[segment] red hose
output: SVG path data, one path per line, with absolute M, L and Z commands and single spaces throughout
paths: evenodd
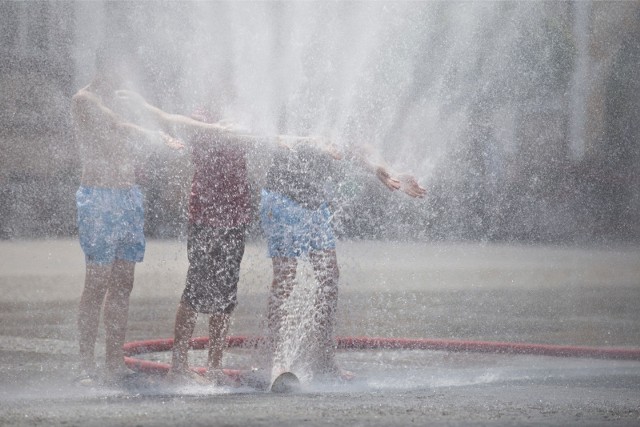
M 337 337 L 337 345 L 338 349 L 355 350 L 378 349 L 396 350 L 400 349 L 415 350 L 434 350 L 454 352 L 475 352 L 505 354 L 525 354 L 561 357 L 571 357 L 628 360 L 640 360 L 640 348 L 593 347 L 501 342 L 430 339 L 355 337 Z M 130 357 L 134 355 L 155 352 L 171 351 L 173 344 L 173 339 L 143 340 L 124 344 L 125 362 L 131 369 L 148 373 L 165 373 L 169 368 L 169 364 Z M 231 336 L 227 338 L 228 347 L 254 347 L 263 339 L 259 337 Z M 200 337 L 191 339 L 188 346 L 192 349 L 205 349 L 208 345 L 208 337 Z M 233 369 L 224 369 L 225 373 L 237 381 L 242 371 Z M 193 370 L 203 374 L 207 368 L 199 367 Z
M 169 369 L 170 365 L 166 363 L 158 362 L 130 357 L 132 355 L 148 353 L 170 351 L 173 346 L 173 339 L 158 339 L 152 340 L 138 341 L 126 343 L 123 347 L 125 358 L 125 363 L 128 367 L 137 371 L 152 374 L 166 373 Z M 250 343 L 252 341 L 247 337 L 243 337 L 231 336 L 226 338 L 228 347 L 240 347 Z M 192 338 L 189 342 L 189 348 L 198 350 L 208 348 L 209 337 Z M 226 375 L 238 383 L 241 381 L 242 370 L 232 369 L 223 369 Z M 206 371 L 206 367 L 193 367 L 192 369 L 203 375 Z
M 439 350 L 453 352 L 473 352 L 507 354 L 527 354 L 560 357 L 571 357 L 636 360 L 640 360 L 640 348 L 595 347 L 569 346 L 523 343 L 454 340 L 436 339 L 381 338 L 357 337 L 343 337 L 338 339 L 338 348 L 347 349 L 404 349 Z

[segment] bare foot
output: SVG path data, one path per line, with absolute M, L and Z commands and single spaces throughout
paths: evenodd
M 129 381 L 136 376 L 136 372 L 132 370 L 125 366 L 121 366 L 115 369 L 108 369 L 105 374 L 104 383 L 107 385 L 112 385 L 116 386 L 121 385 Z
M 205 378 L 209 381 L 214 385 L 219 386 L 229 386 L 234 384 L 230 377 L 224 373 L 222 369 L 209 369 L 205 374 Z
M 98 381 L 99 377 L 97 373 L 97 368 L 94 367 L 93 369 L 89 369 L 83 368 L 74 379 L 74 384 L 85 387 L 94 387 L 98 385 Z
M 356 374 L 350 371 L 343 369 L 338 369 L 338 376 L 340 380 L 345 381 L 351 381 L 355 379 L 356 378 Z

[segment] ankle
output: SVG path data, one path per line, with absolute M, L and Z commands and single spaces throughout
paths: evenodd
M 188 364 L 174 364 L 170 366 L 169 371 L 172 372 L 182 374 L 189 372 L 190 372 L 190 368 L 189 368 Z
M 221 368 L 211 368 L 206 371 L 204 377 L 213 384 L 219 386 L 229 385 L 231 381 L 229 378 Z

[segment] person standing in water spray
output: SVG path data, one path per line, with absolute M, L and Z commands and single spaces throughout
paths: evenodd
M 209 382 L 219 385 L 225 384 L 226 377 L 221 368 L 223 352 L 225 347 L 230 317 L 237 304 L 237 289 L 241 261 L 244 254 L 246 230 L 252 219 L 250 191 L 247 173 L 246 157 L 243 149 L 232 145 L 216 146 L 205 135 L 199 135 L 190 142 L 194 169 L 189 200 L 189 217 L 187 251 L 189 264 L 185 286 L 176 314 L 171 367 L 167 375 L 172 382 L 204 384 Z M 189 341 L 193 334 L 198 313 L 208 315 L 209 345 L 206 374 L 204 378 L 190 369 L 188 363 Z M 215 123 L 214 116 L 202 108 L 194 112 L 191 117 L 204 123 Z
M 334 150 L 324 144 L 321 138 L 280 135 L 273 137 L 258 136 L 233 129 L 230 125 L 216 124 L 212 116 L 204 110 L 197 111 L 189 118 L 180 115 L 167 113 L 149 104 L 137 94 L 126 91 L 118 91 L 119 95 L 137 106 L 139 111 L 150 113 L 169 133 L 181 135 L 191 148 L 194 171 L 189 202 L 188 253 L 189 266 L 185 286 L 176 314 L 171 366 L 167 377 L 176 383 L 213 384 L 223 385 L 228 381 L 221 367 L 230 317 L 237 304 L 237 288 L 241 261 L 244 253 L 246 229 L 252 218 L 245 152 L 248 147 L 262 149 L 269 153 L 274 150 L 293 154 L 292 146 L 303 143 L 315 147 L 319 154 L 328 158 Z M 198 313 L 209 315 L 209 343 L 207 369 L 204 377 L 191 370 L 188 361 L 189 341 L 194 331 Z M 223 133 L 210 131 L 223 128 Z
M 140 95 L 132 91 L 122 89 L 132 72 L 132 57 L 125 47 L 114 42 L 100 48 L 96 53 L 96 73 L 91 83 L 77 92 L 72 99 L 72 115 L 82 166 L 81 184 L 76 194 L 78 235 L 85 257 L 85 281 L 78 310 L 80 372 L 77 379 L 78 384 L 95 385 L 100 377 L 95 360 L 95 349 L 101 312 L 104 305 L 105 349 L 105 383 L 119 384 L 133 372 L 125 366 L 123 352 L 128 319 L 129 297 L 133 288 L 135 265 L 143 260 L 145 250 L 143 194 L 136 181 L 136 165 L 145 148 L 163 144 L 180 151 L 184 146 L 182 142 L 159 129 L 164 126 L 190 140 L 206 137 L 212 146 L 249 146 L 265 139 L 249 135 L 241 135 L 222 125 L 205 123 L 183 116 L 170 114 L 148 105 Z M 145 128 L 136 123 L 145 122 Z
M 280 149 L 274 155 L 261 196 L 260 213 L 261 223 L 268 240 L 268 256 L 272 259 L 273 277 L 268 304 L 268 343 L 273 357 L 271 374 L 273 379 L 291 367 L 282 365 L 276 354 L 284 319 L 288 314 L 285 302 L 295 287 L 298 262 L 303 256 L 309 260 L 318 283 L 314 304 L 314 320 L 318 328 L 317 336 L 312 338 L 317 342 L 319 349 L 311 368 L 313 377 L 349 379 L 353 378 L 353 373 L 340 369 L 336 363 L 333 336 L 336 320 L 339 272 L 336 249 L 336 241 L 331 224 L 332 216 L 326 196 L 326 187 L 336 180 L 335 161 L 346 160 L 373 174 L 390 190 L 400 190 L 412 197 L 422 198 L 426 192 L 411 175 L 405 174 L 393 176 L 382 162 L 373 161 L 377 155 L 372 148 L 363 146 L 345 150 L 345 156 L 331 144 L 322 152 L 318 150 L 318 146 L 302 142 L 292 149 Z
M 308 254 L 321 285 L 316 303 L 321 329 L 323 355 L 319 372 L 349 376 L 335 366 L 332 337 L 337 303 L 337 258 L 327 205 L 324 201 L 324 186 L 333 179 L 331 162 L 342 159 L 342 154 L 324 138 L 279 135 L 272 137 L 258 136 L 236 130 L 201 114 L 194 116 L 199 120 L 176 114 L 167 113 L 149 104 L 137 93 L 122 90 L 117 92 L 122 99 L 137 108 L 138 114 L 149 113 L 164 130 L 190 144 L 194 155 L 195 171 L 190 199 L 189 266 L 186 285 L 177 312 L 174 332 L 175 338 L 169 376 L 178 381 L 203 383 L 202 378 L 188 368 L 188 342 L 193 333 L 198 312 L 209 314 L 209 353 L 205 381 L 225 383 L 221 365 L 230 315 L 235 307 L 240 264 L 244 250 L 244 228 L 248 219 L 248 201 L 244 149 L 260 147 L 272 153 L 273 159 L 261 201 L 261 221 L 269 240 L 269 254 L 272 259 L 274 276 L 269 303 L 268 318 L 270 337 L 276 336 L 283 318 L 282 304 L 293 288 L 298 257 Z M 376 175 L 381 182 L 391 190 L 400 189 L 412 197 L 422 197 L 425 191 L 411 175 L 392 177 L 386 167 L 371 160 L 375 154 L 372 149 L 361 147 L 356 150 L 348 150 L 348 158 Z M 226 158 L 236 168 L 234 178 L 220 170 L 210 175 L 213 166 Z M 311 216 L 313 225 L 307 229 L 292 228 L 287 214 L 303 223 Z M 277 199 L 278 194 L 291 198 L 295 207 Z M 287 213 L 284 218 L 274 217 L 274 211 Z M 235 183 L 224 185 L 225 179 L 232 179 Z
M 121 49 L 106 45 L 96 52 L 96 73 L 91 83 L 77 92 L 72 99 L 72 113 L 82 167 L 81 183 L 76 195 L 79 240 L 85 256 L 86 269 L 84 287 L 80 300 L 78 313 L 80 374 L 76 382 L 85 385 L 95 384 L 99 377 L 95 361 L 95 349 L 101 309 L 104 304 L 105 350 L 105 383 L 118 383 L 132 373 L 124 364 L 123 349 L 128 318 L 129 298 L 133 287 L 135 264 L 143 260 L 145 248 L 143 194 L 136 182 L 135 165 L 142 146 L 162 144 L 177 147 L 180 143 L 166 133 L 141 127 L 125 119 L 118 111 L 119 104 L 116 90 L 122 87 L 130 72 L 130 57 Z

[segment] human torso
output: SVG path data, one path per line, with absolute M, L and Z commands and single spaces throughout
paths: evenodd
M 327 188 L 333 177 L 333 162 L 328 155 L 324 154 L 313 148 L 305 146 L 301 146 L 291 150 L 282 148 L 275 151 L 267 176 L 265 188 L 270 191 L 276 191 L 288 197 L 304 207 L 310 209 L 317 209 L 325 202 Z
M 251 213 L 250 190 L 247 177 L 247 170 L 245 154 L 242 149 L 228 145 L 213 145 L 206 137 L 198 136 L 192 140 L 194 173 L 192 182 L 189 206 L 189 219 L 191 223 L 207 225 L 218 227 L 235 227 L 249 223 L 251 219 Z
M 126 138 L 112 122 L 109 118 L 104 116 L 98 108 L 87 108 L 87 99 L 99 96 L 85 88 L 79 91 L 74 97 L 73 113 L 76 136 L 79 148 L 79 153 L 82 164 L 82 185 L 88 187 L 122 188 L 135 185 L 135 156 Z

